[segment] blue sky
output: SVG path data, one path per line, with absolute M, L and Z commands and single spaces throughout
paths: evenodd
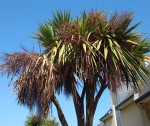
M 93 9 L 104 10 L 110 13 L 117 11 L 121 12 L 124 11 L 134 11 L 134 19 L 133 23 L 138 23 L 136 22 L 142 21 L 142 23 L 137 29 L 138 32 L 143 33 L 147 36 L 150 36 L 150 15 L 149 17 L 150 9 L 150 1 L 148 0 L 89 0 L 42 0 L 1 0 L 0 3 L 0 52 L 6 52 L 10 53 L 16 51 L 21 51 L 20 46 L 21 44 L 31 49 L 34 45 L 37 49 L 36 40 L 30 38 L 33 34 L 33 32 L 37 32 L 39 23 L 44 22 L 47 18 L 51 18 L 52 11 L 61 10 L 67 9 L 70 10 L 73 17 L 79 16 L 80 12 L 83 10 L 89 10 Z M 24 107 L 17 104 L 15 93 L 12 92 L 12 86 L 8 87 L 8 82 L 9 82 L 5 76 L 0 76 L 0 125 L 5 126 L 24 126 L 24 122 L 26 118 L 30 113 L 27 108 Z M 76 119 L 73 104 L 71 98 L 67 99 L 60 95 L 59 100 L 64 112 L 69 125 L 70 126 L 76 126 Z M 94 126 L 96 126 L 99 122 L 99 118 L 106 113 L 110 106 L 110 102 L 109 93 L 107 89 L 101 99 L 97 108 L 94 120 Z M 56 111 L 53 105 L 53 115 L 59 122 Z

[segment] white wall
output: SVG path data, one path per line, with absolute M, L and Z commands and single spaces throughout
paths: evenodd
M 115 126 L 115 123 L 113 117 L 109 117 L 111 118 L 106 119 L 104 123 L 105 125 L 106 126 Z
M 126 107 L 121 110 L 122 125 L 123 126 L 144 126 L 142 123 L 142 119 L 141 115 L 140 110 L 135 103 L 132 103 L 130 104 Z

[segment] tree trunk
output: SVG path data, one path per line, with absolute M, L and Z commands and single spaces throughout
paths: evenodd
M 88 84 L 86 91 L 86 119 L 85 126 L 93 126 L 93 120 L 97 106 L 99 100 L 103 92 L 106 88 L 107 86 L 103 84 L 103 86 L 102 84 L 97 94 L 96 95 L 95 97 L 95 89 L 96 85 L 92 85 Z
M 77 91 L 75 86 L 73 85 L 75 84 L 72 84 L 72 88 L 73 100 L 75 108 L 77 119 L 78 126 L 84 126 L 84 105 L 83 101 L 84 99 L 80 97 Z
M 84 126 L 84 109 L 82 105 L 80 106 L 78 106 L 78 110 L 76 112 L 77 118 L 78 126 Z
M 97 105 L 100 98 L 104 90 L 106 89 L 107 85 L 101 85 L 101 87 L 97 94 L 96 95 L 95 97 L 95 88 L 96 84 L 95 86 L 87 84 L 86 85 L 83 90 L 81 96 L 79 94 L 77 90 L 76 89 L 75 85 L 72 84 L 72 91 L 74 104 L 76 113 L 78 126 L 93 126 L 93 120 Z M 54 96 L 52 100 L 52 101 L 55 105 L 57 109 L 59 119 L 62 125 L 63 126 L 68 126 L 67 122 L 63 113 L 60 106 L 58 101 L 55 96 Z M 86 120 L 85 122 L 84 109 L 84 99 L 86 93 Z
M 54 96 L 52 100 L 52 101 L 56 107 L 58 115 L 60 121 L 62 126 L 68 126 L 68 124 L 63 113 L 59 103 L 56 97 Z
M 86 119 L 85 126 L 93 126 L 93 122 L 94 112 L 94 101 L 95 87 L 96 83 L 95 85 L 93 84 L 94 85 L 90 84 L 87 84 L 86 89 Z
M 92 114 L 86 115 L 86 121 L 85 126 L 93 126 L 93 123 L 94 113 L 90 113 Z

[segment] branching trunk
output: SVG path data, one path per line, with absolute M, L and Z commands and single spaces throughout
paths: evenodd
M 74 84 L 72 84 L 72 92 L 74 104 L 77 118 L 78 124 L 78 126 L 93 126 L 93 122 L 94 116 L 98 102 L 103 92 L 106 88 L 108 86 L 102 85 L 96 96 L 95 97 L 95 92 L 96 84 L 95 86 L 88 84 L 84 83 L 84 86 L 82 91 L 81 96 L 79 94 Z M 57 109 L 59 119 L 62 125 L 63 126 L 68 126 L 67 122 L 63 113 L 60 106 L 58 101 L 54 95 L 52 102 L 53 101 Z M 86 120 L 85 122 L 84 109 L 84 98 L 86 94 Z
M 103 92 L 106 88 L 107 86 L 103 84 L 95 97 L 94 99 L 95 89 L 96 87 L 92 85 L 91 87 L 90 84 L 87 86 L 86 93 L 86 121 L 85 126 L 93 126 L 93 120 L 94 116 L 97 106 L 99 100 Z
M 56 97 L 54 96 L 52 100 L 52 101 L 56 107 L 59 119 L 62 125 L 63 126 L 68 126 L 68 124 L 63 113 L 59 103 Z

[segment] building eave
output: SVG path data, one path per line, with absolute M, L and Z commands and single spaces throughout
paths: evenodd
M 134 101 L 134 94 L 133 94 L 128 97 L 118 105 L 116 106 L 116 110 L 121 110 L 122 109 Z
M 145 99 L 150 97 L 150 91 L 149 91 L 143 95 L 137 99 L 136 98 L 135 103 L 139 103 L 144 101 Z
M 100 118 L 100 121 L 104 122 L 105 120 L 113 116 L 112 113 L 112 109 L 110 109 L 104 116 Z

